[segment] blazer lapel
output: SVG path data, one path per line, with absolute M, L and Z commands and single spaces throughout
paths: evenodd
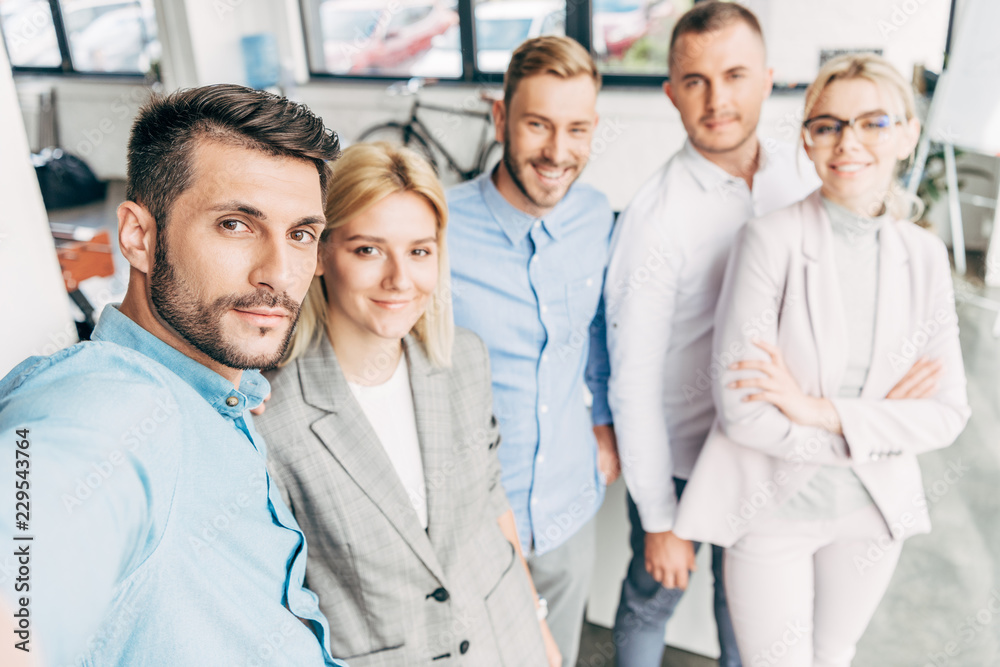
M 831 226 L 817 191 L 803 203 L 803 253 L 805 257 L 805 277 L 807 302 L 820 371 L 822 395 L 826 397 L 835 396 L 846 366 L 846 353 L 847 329 L 844 319 L 843 304 L 833 254 Z
M 861 396 L 867 398 L 882 398 L 916 361 L 920 354 L 907 359 L 903 356 L 903 342 L 907 336 L 910 313 L 912 283 L 908 269 L 909 255 L 894 221 L 887 221 L 879 231 L 879 272 L 876 314 L 872 361 Z
M 447 560 L 447 555 L 452 553 L 456 536 L 446 529 L 453 523 L 449 518 L 452 506 L 452 478 L 456 473 L 454 455 L 450 448 L 452 424 L 451 406 L 447 376 L 443 370 L 432 366 L 422 344 L 409 334 L 404 340 L 404 344 L 414 398 L 415 415 L 423 462 L 428 508 L 428 534 L 435 551 L 442 560 Z
M 444 584 L 444 573 L 426 533 L 422 529 L 415 510 L 389 458 L 360 406 L 352 394 L 328 339 L 324 336 L 320 344 L 297 362 L 304 399 L 307 403 L 331 413 L 313 423 L 311 429 L 329 451 L 369 498 L 387 518 L 402 538 L 435 576 Z

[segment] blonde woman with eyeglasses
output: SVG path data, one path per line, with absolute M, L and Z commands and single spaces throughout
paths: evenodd
M 920 207 L 896 182 L 899 163 L 911 154 L 919 136 L 912 91 L 897 71 L 880 56 L 865 54 L 840 57 L 826 64 L 806 93 L 802 135 L 805 149 L 823 186 L 801 202 L 746 224 L 731 256 L 717 310 L 714 342 L 716 422 L 681 500 L 675 532 L 683 537 L 727 546 L 723 571 L 731 615 L 743 663 L 800 667 L 841 667 L 851 664 L 856 645 L 886 590 L 905 539 L 931 529 L 916 455 L 952 444 L 970 416 L 948 255 L 940 239 L 910 222 Z

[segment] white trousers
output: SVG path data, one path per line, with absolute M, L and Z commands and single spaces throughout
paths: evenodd
M 885 592 L 899 557 L 903 542 L 893 540 L 879 511 L 872 505 L 834 520 L 814 520 L 764 519 L 725 552 L 724 573 L 729 609 L 744 667 L 849 667 L 857 644 Z

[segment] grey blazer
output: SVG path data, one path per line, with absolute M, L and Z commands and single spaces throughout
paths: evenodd
M 428 528 L 425 532 L 390 461 L 347 384 L 329 341 L 325 338 L 301 358 L 268 375 L 274 395 L 255 424 L 267 441 L 270 471 L 306 536 L 308 550 L 306 585 L 317 594 L 331 629 L 331 653 L 357 667 L 416 665 L 450 665 L 524 667 L 548 665 L 525 570 L 496 522 L 509 508 L 500 478 L 498 429 L 493 414 L 488 354 L 484 343 L 469 330 L 456 330 L 452 368 L 433 368 L 420 342 L 408 335 L 403 342 L 410 377 L 427 490 Z

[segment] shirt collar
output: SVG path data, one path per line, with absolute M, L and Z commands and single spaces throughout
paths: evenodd
M 109 304 L 104 309 L 92 336 L 94 340 L 115 343 L 132 349 L 163 365 L 191 386 L 222 415 L 234 419 L 241 417 L 244 411 L 259 406 L 270 390 L 268 381 L 256 370 L 243 370 L 239 388 L 235 389 L 232 383 L 207 367 L 168 345 L 120 312 L 116 306 Z
M 554 240 L 559 240 L 562 234 L 562 226 L 559 219 L 558 211 L 572 190 L 572 186 L 565 196 L 548 215 L 540 219 L 536 218 L 512 205 L 498 190 L 492 178 L 492 171 L 484 173 L 478 177 L 481 192 L 488 209 L 510 241 L 513 246 L 521 242 L 536 222 L 540 221 L 543 228 Z
M 724 183 L 728 182 L 735 183 L 742 182 L 742 179 L 732 175 L 703 156 L 693 145 L 689 139 L 687 139 L 682 150 L 683 155 L 692 174 L 701 187 L 706 191 L 716 190 Z M 758 138 L 758 168 L 756 173 L 759 174 L 767 168 L 769 161 L 764 145 Z

